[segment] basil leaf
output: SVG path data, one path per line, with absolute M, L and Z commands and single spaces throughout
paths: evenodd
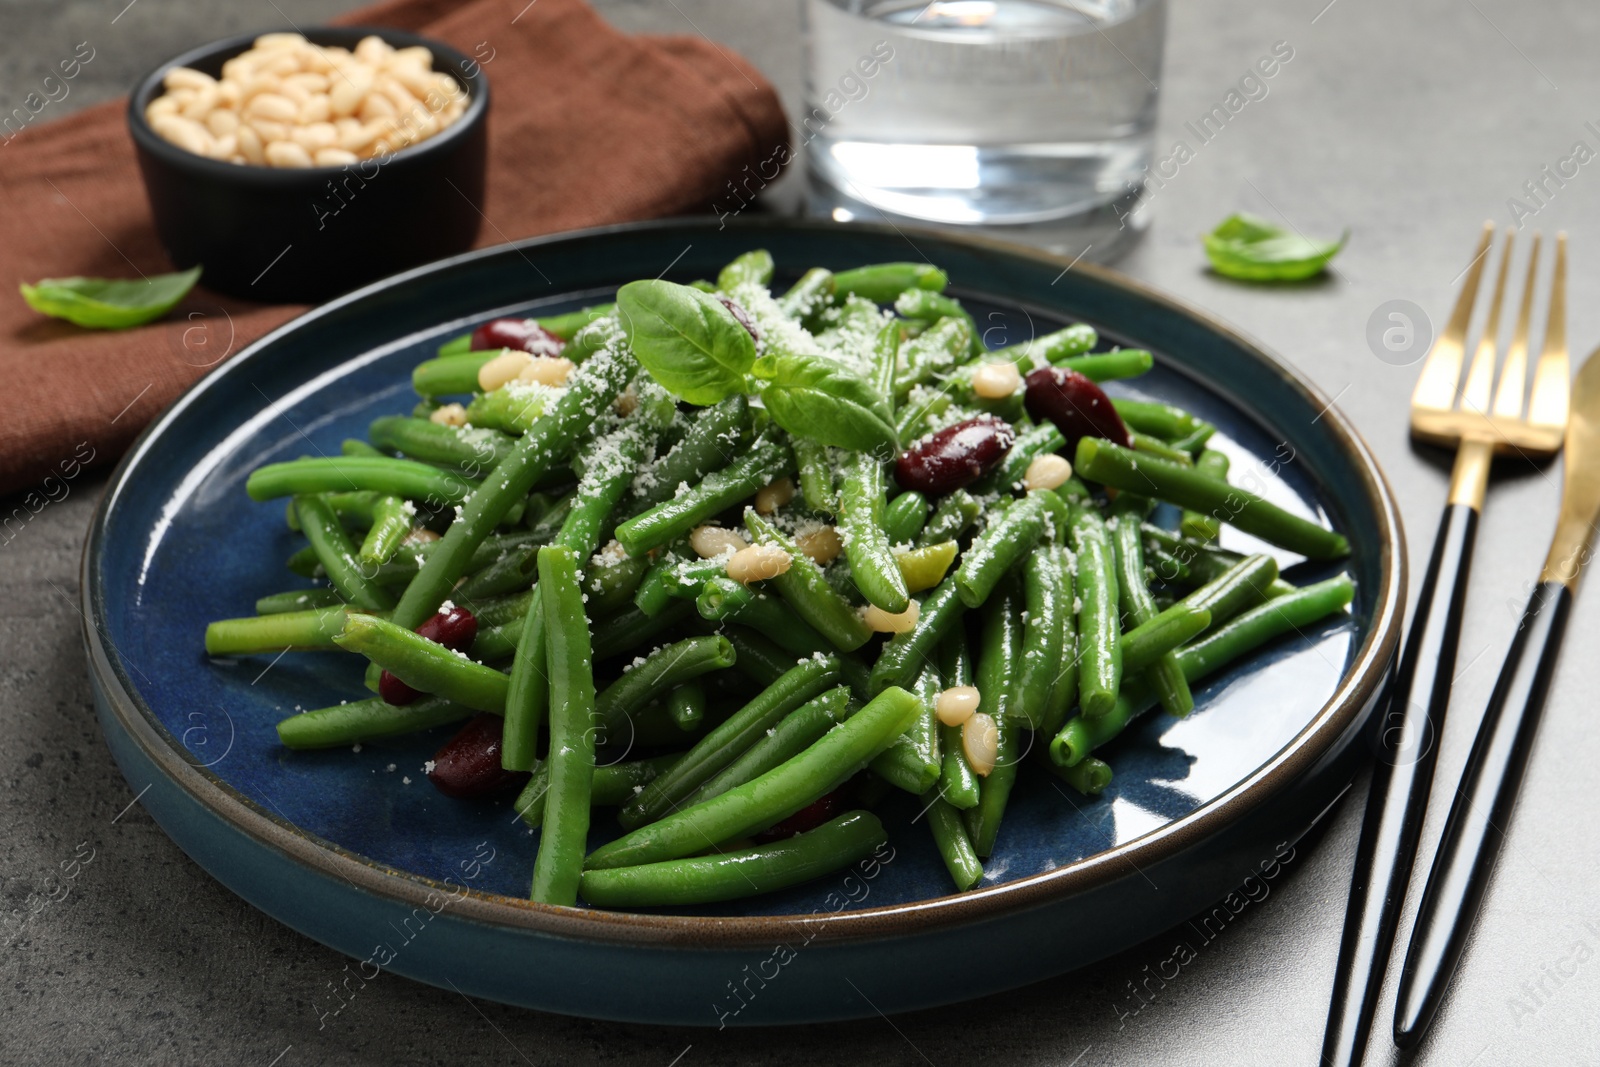
M 621 324 L 635 357 L 663 387 L 689 403 L 702 406 L 712 405 L 744 389 L 745 377 L 756 357 L 753 337 L 718 299 L 694 288 L 660 280 L 635 281 L 622 287 L 616 297 Z
M 1282 281 L 1301 280 L 1318 274 L 1341 249 L 1348 237 L 1348 231 L 1337 241 L 1311 240 L 1261 219 L 1243 214 L 1235 214 L 1224 221 L 1203 238 L 1205 249 L 1215 271 L 1228 277 L 1257 281 Z
M 771 381 L 763 387 L 759 396 L 774 421 L 790 434 L 824 444 L 865 452 L 898 450 L 898 442 L 888 404 L 870 382 L 832 360 L 778 354 L 771 362 Z
M 19 289 L 25 301 L 36 311 L 88 328 L 123 329 L 144 324 L 164 316 L 186 296 L 201 274 L 199 266 L 187 271 L 157 275 L 140 279 L 107 279 L 75 277 L 42 280 L 33 285 L 23 283 Z

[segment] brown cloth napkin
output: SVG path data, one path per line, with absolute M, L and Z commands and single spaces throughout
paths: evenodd
M 493 91 L 483 246 L 541 233 L 682 213 L 708 213 L 717 194 L 741 168 L 771 157 L 788 132 L 777 94 L 757 70 L 729 50 L 698 37 L 631 37 L 614 30 L 581 0 L 394 0 L 345 15 L 341 23 L 396 27 L 443 40 L 483 63 Z M 19 282 L 70 275 L 129 277 L 172 270 L 155 236 L 125 121 L 125 100 L 87 108 L 60 121 L 29 127 L 0 147 L 0 377 L 14 401 L 0 427 L 0 495 L 44 481 L 46 489 L 120 455 L 143 426 L 209 367 L 304 309 L 254 304 L 197 290 L 164 321 L 128 331 L 90 332 L 28 309 L 15 288 Z

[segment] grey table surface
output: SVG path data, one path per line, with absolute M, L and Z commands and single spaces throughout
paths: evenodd
M 856 1062 L 955 1064 L 973 1059 L 1058 1064 L 1292 1065 L 1316 1062 L 1366 779 L 1256 903 L 1171 980 L 1136 1002 L 1129 989 L 1172 953 L 1176 930 L 1086 971 L 963 1006 L 888 1019 L 780 1030 L 721 1032 L 601 1023 L 516 1010 L 385 975 L 324 1027 L 312 1008 L 347 961 L 257 912 L 186 859 L 139 806 L 102 743 L 91 706 L 76 603 L 81 538 L 104 479 L 83 479 L 0 548 L 0 1055 L 0 1062 L 218 1064 L 600 1062 L 634 1065 Z M 1581 143 L 1600 149 L 1600 70 L 1591 59 L 1600 8 L 1581 0 L 1522 5 L 1509 0 L 1292 0 L 1265 6 L 1240 0 L 1175 4 L 1162 86 L 1158 144 L 1165 150 L 1279 40 L 1294 47 L 1294 60 L 1152 200 L 1153 227 L 1119 268 L 1224 318 L 1292 362 L 1353 418 L 1380 457 L 1405 512 L 1414 588 L 1445 496 L 1445 463 L 1407 442 L 1406 401 L 1417 370 L 1378 360 L 1366 341 L 1368 317 L 1387 300 L 1410 299 L 1442 323 L 1480 220 L 1513 223 L 1511 197 L 1537 210 L 1526 226 L 1573 233 L 1570 334 L 1578 355 L 1600 338 L 1600 255 L 1584 239 L 1600 229 L 1600 180 L 1584 168 L 1535 202 L 1521 188 Z M 1418 1064 L 1463 1066 L 1599 1063 L 1600 841 L 1587 805 L 1600 733 L 1591 697 L 1600 681 L 1600 602 L 1580 598 L 1530 774 L 1464 967 Z M 60 112 L 123 92 L 139 73 L 182 48 L 233 32 L 311 22 L 349 4 L 278 0 L 268 7 L 220 0 L 0 0 L 0 100 L 21 100 L 78 41 L 97 48 Z M 1454 781 L 1555 517 L 1559 468 L 1499 470 L 1480 535 L 1452 721 L 1442 739 L 1440 781 Z M 743 52 L 774 80 L 793 114 L 801 95 L 795 0 L 600 0 L 598 7 L 624 30 L 702 33 Z M 1232 210 L 1254 211 L 1312 233 L 1354 232 L 1331 277 L 1319 284 L 1270 292 L 1230 283 L 1206 272 L 1195 236 Z M 1445 814 L 1437 789 L 1424 840 L 1430 848 Z M 1396 1062 L 1381 1033 L 1367 1062 Z

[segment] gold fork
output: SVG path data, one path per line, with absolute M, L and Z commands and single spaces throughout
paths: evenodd
M 1524 397 L 1540 239 L 1535 233 L 1513 335 L 1495 388 L 1495 361 L 1515 232 L 1507 230 L 1487 318 L 1463 386 L 1461 376 L 1472 312 L 1494 235 L 1494 225 L 1486 222 L 1451 316 L 1429 353 L 1411 400 L 1410 427 L 1414 439 L 1457 448 L 1449 495 L 1406 641 L 1373 738 L 1377 759 L 1358 849 L 1322 1055 L 1326 1067 L 1359 1065 L 1392 947 L 1436 763 L 1438 736 L 1448 704 L 1477 522 L 1484 501 L 1492 460 L 1497 453 L 1546 460 L 1560 451 L 1568 418 L 1570 375 L 1565 335 L 1566 237 L 1557 233 L 1547 321 L 1525 412 Z

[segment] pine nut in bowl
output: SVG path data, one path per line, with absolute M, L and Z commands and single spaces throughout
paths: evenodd
M 174 58 L 142 78 L 130 96 L 128 121 L 158 234 L 175 265 L 204 267 L 203 284 L 212 290 L 263 302 L 318 302 L 400 270 L 469 249 L 478 233 L 486 167 L 488 88 L 479 64 L 442 42 L 386 28 L 338 27 L 293 34 L 252 34 L 206 45 Z

